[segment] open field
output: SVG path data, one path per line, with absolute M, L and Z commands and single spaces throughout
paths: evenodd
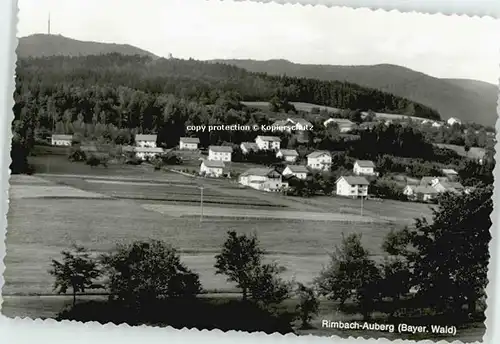
M 289 268 L 288 274 L 306 283 L 321 270 L 321 265 L 328 263 L 327 255 L 339 241 L 343 232 L 363 232 L 363 241 L 374 254 L 380 253 L 380 246 L 386 233 L 397 226 L 387 222 L 362 222 L 363 218 L 354 218 L 349 222 L 333 214 L 325 214 L 321 221 L 286 218 L 266 218 L 259 213 L 273 215 L 269 210 L 248 210 L 248 218 L 244 211 L 238 211 L 236 219 L 220 215 L 237 211 L 228 209 L 200 222 L 198 207 L 177 207 L 172 216 L 164 212 L 149 211 L 140 206 L 141 201 L 113 199 L 78 198 L 37 198 L 33 194 L 28 198 L 20 198 L 15 195 L 21 182 L 29 186 L 29 182 L 40 183 L 36 177 L 19 181 L 12 175 L 13 193 L 8 216 L 7 249 L 4 293 L 32 293 L 51 292 L 51 279 L 47 272 L 51 259 L 59 257 L 60 250 L 69 248 L 72 243 L 79 243 L 96 252 L 104 252 L 113 248 L 116 242 L 130 242 L 138 240 L 157 239 L 166 240 L 183 252 L 183 260 L 202 275 L 202 284 L 208 289 L 224 289 L 229 287 L 222 276 L 214 276 L 213 257 L 218 251 L 228 230 L 258 235 L 263 247 L 270 252 L 269 259 L 276 260 Z M 179 216 L 183 208 L 186 216 Z
M 467 153 L 465 150 L 464 146 L 460 146 L 451 144 L 434 144 L 440 148 L 442 148 L 449 149 L 454 151 L 461 156 L 466 157 L 473 159 L 480 159 L 484 158 L 485 154 L 485 150 L 484 148 L 476 147 L 471 147 L 469 151 Z
M 326 106 L 309 103 L 299 102 L 290 102 L 290 104 L 294 105 L 297 111 L 298 110 L 299 111 L 310 112 L 312 108 L 318 108 L 321 110 L 326 110 L 330 112 L 338 112 L 342 110 L 337 108 Z M 261 101 L 262 102 L 256 101 L 242 101 L 241 103 L 245 105 L 245 106 L 263 109 L 268 111 L 269 107 L 269 102 Z

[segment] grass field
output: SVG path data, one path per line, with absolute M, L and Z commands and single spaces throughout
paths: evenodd
M 267 250 L 266 261 L 275 261 L 286 268 L 283 278 L 309 284 L 329 261 L 328 255 L 340 241 L 343 233 L 362 233 L 362 242 L 376 260 L 382 259 L 380 247 L 386 234 L 393 228 L 401 228 L 414 218 L 431 214 L 427 205 L 390 201 L 366 201 L 363 205 L 363 216 L 360 216 L 360 201 L 334 197 L 296 198 L 260 193 L 255 190 L 241 189 L 227 181 L 199 180 L 175 173 L 157 172 L 143 166 L 129 166 L 91 169 L 81 164 L 52 160 L 53 168 L 44 171 L 52 172 L 31 176 L 11 176 L 11 198 L 8 220 L 3 294 L 6 298 L 1 311 L 9 316 L 53 317 L 67 302 L 66 297 L 44 296 L 33 296 L 39 294 L 52 294 L 53 278 L 47 273 L 52 258 L 59 259 L 61 250 L 67 249 L 74 243 L 84 245 L 96 254 L 112 250 L 116 243 L 129 243 L 137 240 L 160 239 L 168 242 L 180 250 L 182 261 L 199 274 L 204 290 L 220 293 L 237 291 L 233 284 L 227 282 L 224 276 L 216 275 L 214 270 L 215 256 L 219 251 L 228 230 L 234 230 L 240 233 L 257 234 L 263 248 Z M 323 300 L 319 314 L 313 321 L 315 329 L 301 332 L 319 335 L 343 334 L 329 329 L 321 329 L 321 319 L 352 320 L 356 317 L 334 312 L 335 307 Z M 197 188 L 199 183 L 206 183 L 205 199 L 236 200 L 241 204 L 232 208 L 208 204 L 204 208 L 204 218 L 200 223 Z M 479 339 L 485 328 L 467 329 L 463 336 Z M 172 202 L 171 198 L 191 197 L 193 203 Z M 242 203 L 248 201 L 261 202 L 261 206 L 253 208 Z M 36 157 L 42 165 L 44 159 Z
M 469 151 L 467 153 L 465 150 L 464 146 L 461 146 L 449 144 L 434 144 L 440 148 L 442 148 L 449 149 L 454 151 L 461 156 L 466 157 L 473 159 L 480 159 L 484 158 L 485 154 L 485 150 L 484 148 L 476 147 L 471 147 Z

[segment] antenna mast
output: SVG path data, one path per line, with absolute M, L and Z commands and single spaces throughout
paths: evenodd
M 50 13 L 49 11 L 48 20 L 48 35 L 52 34 L 51 33 L 50 29 L 51 29 Z

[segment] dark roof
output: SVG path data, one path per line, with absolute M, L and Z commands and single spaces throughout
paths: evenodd
M 209 146 L 209 150 L 211 150 L 215 152 L 220 152 L 231 153 L 233 152 L 233 148 L 230 146 Z
M 290 149 L 281 149 L 278 151 L 282 153 L 282 155 L 287 156 L 298 156 L 298 154 L 296 150 Z
M 359 165 L 361 167 L 373 167 L 371 168 L 375 167 L 375 165 L 372 161 L 368 160 L 357 160 L 355 163 Z
M 181 137 L 180 140 L 181 141 L 185 143 L 194 143 L 199 144 L 200 142 L 199 138 L 195 137 Z
M 307 155 L 308 158 L 316 158 L 322 155 L 327 154 L 328 156 L 332 156 L 331 155 L 328 151 L 316 151 L 314 152 L 313 152 Z
M 251 175 L 260 176 L 268 176 L 271 174 L 275 174 L 279 175 L 279 173 L 273 169 L 269 168 L 250 168 L 250 169 L 242 173 L 241 176 L 247 176 Z
M 224 162 L 223 161 L 215 160 L 205 160 L 201 163 L 203 164 L 207 167 L 212 168 L 224 168 L 225 166 Z
M 353 185 L 369 185 L 369 183 L 366 178 L 357 176 L 341 176 L 337 181 L 337 182 L 341 179 L 342 179 L 346 180 L 348 184 Z
M 294 173 L 308 173 L 309 171 L 305 166 L 301 165 L 288 165 L 287 168 L 288 168 Z

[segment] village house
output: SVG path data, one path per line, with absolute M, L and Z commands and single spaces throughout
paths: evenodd
M 442 173 L 451 181 L 455 181 L 458 176 L 458 172 L 453 169 L 442 169 Z
M 288 162 L 292 162 L 292 163 L 296 161 L 298 157 L 298 153 L 296 150 L 286 149 L 281 149 L 276 153 L 276 157 L 284 160 Z
M 458 125 L 462 124 L 461 120 L 457 118 L 453 117 L 452 117 L 447 120 L 447 124 L 450 126 L 453 126 L 455 124 L 460 124 Z
M 353 173 L 356 175 L 369 175 L 371 176 L 376 175 L 375 169 L 375 165 L 372 161 L 368 160 L 357 160 L 354 164 L 353 169 Z
M 443 126 L 443 123 L 435 121 L 435 122 L 432 123 L 432 127 L 437 128 L 439 128 Z
M 255 138 L 255 143 L 256 143 L 260 150 L 279 150 L 280 148 L 281 139 L 279 137 L 273 136 L 257 136 L 256 140 Z
M 134 147 L 134 151 L 137 158 L 143 160 L 147 160 L 156 157 L 164 152 L 163 148 L 157 147 Z
M 274 192 L 282 190 L 288 187 L 288 183 L 282 181 L 282 175 L 275 170 L 270 168 L 252 168 L 240 174 L 239 181 L 240 184 L 254 189 L 263 191 Z
M 179 149 L 184 150 L 197 150 L 200 142 L 199 138 L 187 137 L 181 137 L 179 141 Z
M 311 168 L 312 169 L 326 171 L 330 170 L 332 162 L 332 158 L 330 153 L 326 151 L 316 151 L 307 155 L 307 166 Z
M 466 191 L 464 187 L 461 183 L 457 182 L 453 182 L 437 178 L 433 180 L 431 185 L 436 191 L 440 193 L 447 192 L 457 193 L 461 193 Z
M 345 196 L 354 198 L 363 197 L 368 197 L 368 190 L 369 182 L 364 177 L 358 176 L 343 176 L 336 180 L 336 194 L 340 196 Z
M 403 191 L 403 194 L 407 196 L 408 200 L 415 201 L 428 202 L 432 202 L 437 194 L 438 194 L 437 190 L 430 186 L 420 185 L 407 185 Z
M 282 175 L 285 177 L 290 177 L 292 176 L 298 179 L 302 179 L 302 180 L 306 179 L 309 172 L 309 171 L 305 166 L 299 165 L 289 165 L 283 170 Z
M 217 160 L 204 160 L 201 164 L 199 174 L 204 176 L 211 177 L 215 177 L 217 178 L 223 176 L 224 172 L 225 165 L 223 161 Z
M 355 128 L 356 124 L 351 121 L 347 119 L 337 118 L 330 118 L 326 120 L 323 123 L 325 127 L 327 127 L 331 124 L 336 123 L 341 133 L 346 133 L 351 131 Z
M 211 161 L 217 160 L 221 161 L 230 162 L 232 159 L 232 154 L 233 150 L 232 147 L 228 146 L 209 146 L 209 151 L 208 160 L 213 160 Z
M 157 135 L 140 134 L 136 134 L 135 137 L 135 143 L 137 147 L 143 147 L 156 148 L 157 146 Z
M 377 126 L 378 122 L 374 121 L 370 121 L 372 122 L 364 122 L 359 125 L 359 130 L 370 130 Z
M 57 134 L 53 134 L 51 137 L 51 144 L 54 146 L 70 146 L 72 145 L 73 135 L 67 135 Z
M 260 149 L 259 148 L 257 144 L 253 142 L 243 142 L 240 144 L 240 148 L 243 154 L 247 154 L 250 152 L 256 152 Z

